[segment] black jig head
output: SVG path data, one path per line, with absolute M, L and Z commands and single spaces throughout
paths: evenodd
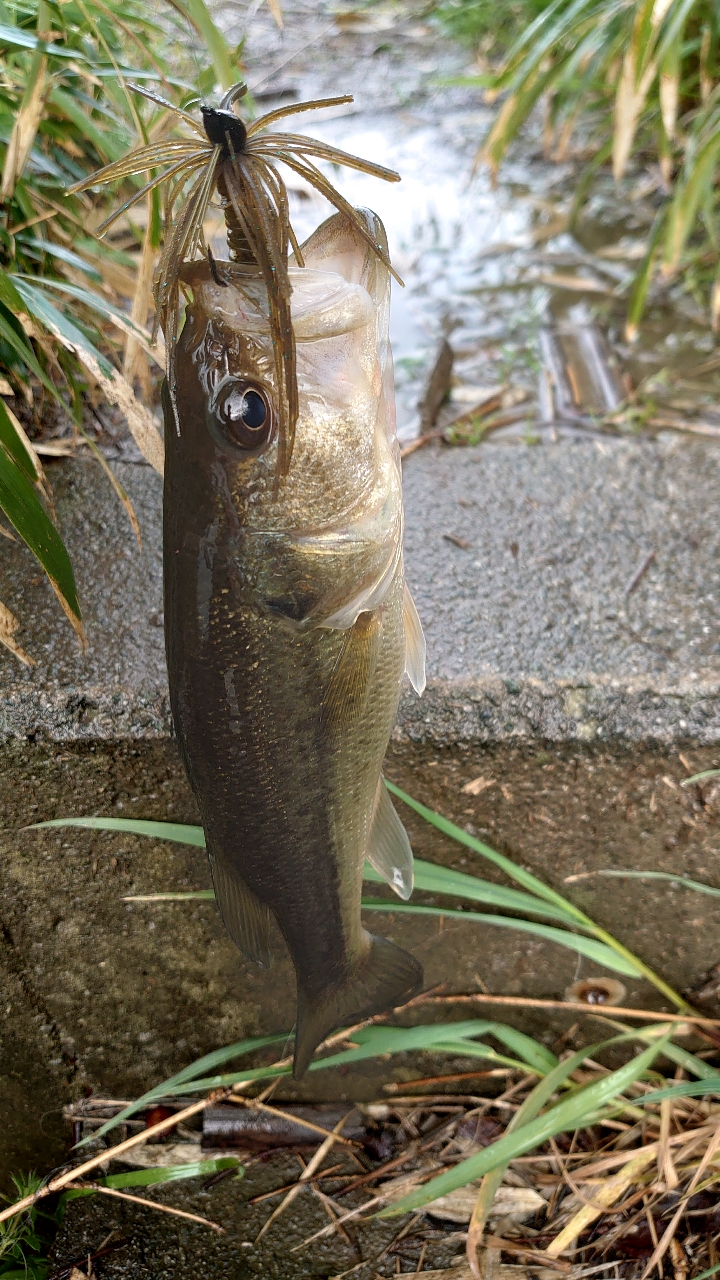
M 230 110 L 208 106 L 203 104 L 200 108 L 206 135 L 211 144 L 222 146 L 225 156 L 238 155 L 244 151 L 247 140 L 247 130 L 243 122 Z

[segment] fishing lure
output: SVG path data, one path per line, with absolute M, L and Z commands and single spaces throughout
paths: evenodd
M 347 96 L 281 108 L 246 126 L 232 109 L 246 89 L 236 85 L 217 108 L 201 106 L 202 124 L 143 89 L 193 128 L 196 138 L 152 144 L 99 172 L 93 183 L 167 165 L 109 219 L 104 227 L 164 180 L 166 241 L 155 284 L 157 319 L 165 332 L 168 364 L 164 399 L 167 456 L 164 497 L 165 623 L 171 704 L 180 748 L 202 817 L 218 907 L 234 942 L 250 958 L 268 965 L 273 921 L 280 927 L 295 966 L 298 994 L 294 1074 L 302 1076 L 315 1049 L 332 1028 L 400 1004 L 419 988 L 423 971 L 412 954 L 362 928 L 359 902 L 365 857 L 403 899 L 412 892 L 412 850 L 380 774 L 406 671 L 419 693 L 424 686 L 424 639 L 403 572 L 401 482 L 388 332 L 390 265 L 384 229 L 374 213 L 352 208 L 316 167 L 316 158 L 334 161 L 395 181 L 397 174 L 309 138 L 263 130 L 292 113 L 352 101 Z M 301 247 L 294 236 L 277 161 L 287 164 L 331 200 L 337 210 Z M 229 259 L 217 262 L 203 238 L 203 219 L 214 195 L 222 200 L 228 233 Z M 180 332 L 180 293 L 188 300 Z

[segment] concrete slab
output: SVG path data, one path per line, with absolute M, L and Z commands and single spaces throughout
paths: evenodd
M 462 451 L 432 446 L 409 457 L 405 466 L 407 571 L 428 638 L 428 690 L 421 701 L 408 689 L 402 699 L 396 737 L 445 743 L 517 739 L 688 742 L 710 745 L 720 740 L 720 638 L 716 619 L 720 586 L 720 452 L 714 443 L 676 438 L 666 441 L 593 440 L 542 446 L 500 442 Z M 23 621 L 22 644 L 39 662 L 31 671 L 0 653 L 0 733 L 4 739 L 42 736 L 52 740 L 164 738 L 171 734 L 163 648 L 160 534 L 161 481 L 146 465 L 114 464 L 135 505 L 145 541 L 139 552 L 125 515 L 96 463 L 74 459 L 50 466 L 59 520 L 73 557 L 90 644 L 83 656 L 33 558 L 22 547 L 6 544 L 0 572 L 0 596 Z M 627 587 L 652 552 L 654 556 L 630 593 Z

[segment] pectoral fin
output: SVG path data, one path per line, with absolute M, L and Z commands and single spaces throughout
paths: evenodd
M 374 809 L 366 856 L 371 864 L 400 898 L 407 900 L 413 892 L 413 854 L 406 831 L 394 807 L 382 777 L 380 777 L 374 804 Z
M 273 961 L 269 948 L 269 937 L 271 914 L 269 910 L 245 884 L 226 858 L 211 857 L 211 869 L 217 904 L 224 924 L 236 946 L 250 959 L 268 969 Z
M 426 643 L 421 623 L 412 597 L 407 584 L 404 585 L 403 615 L 406 649 L 405 670 L 415 691 L 421 696 L 425 688 L 426 682 L 425 664 L 426 660 Z
M 382 623 L 380 611 L 360 613 L 351 630 L 347 632 L 322 703 L 322 726 L 330 734 L 338 734 L 361 717 L 367 705 L 369 690 L 376 667 L 382 635 Z

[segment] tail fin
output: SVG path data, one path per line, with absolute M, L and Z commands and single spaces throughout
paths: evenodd
M 423 979 L 422 966 L 412 955 L 388 940 L 370 934 L 371 947 L 367 958 L 358 971 L 342 983 L 330 988 L 320 999 L 311 999 L 298 987 L 298 1008 L 293 1077 L 298 1080 L 304 1075 L 315 1049 L 335 1027 L 351 1024 L 405 1002 L 420 989 Z

